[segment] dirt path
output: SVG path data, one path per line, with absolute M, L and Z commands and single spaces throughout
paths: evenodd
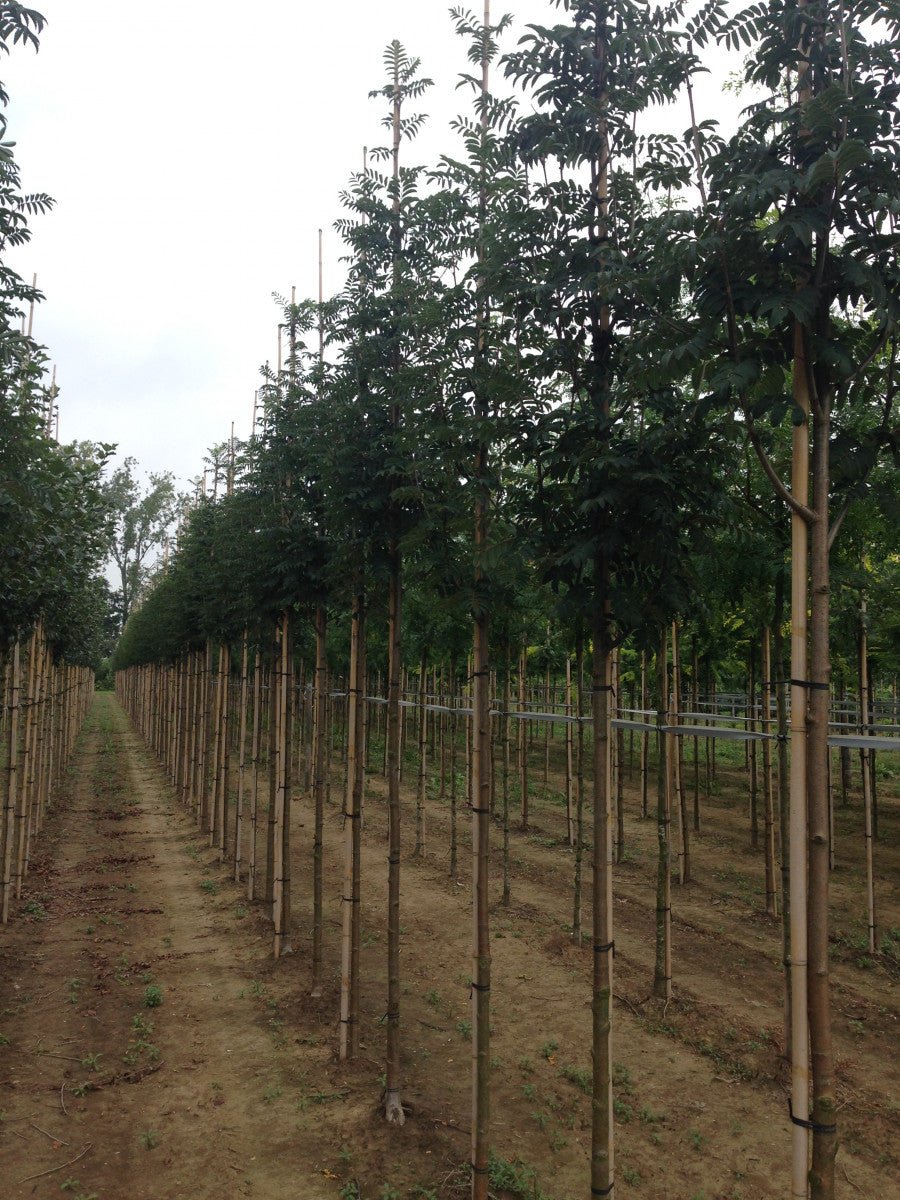
M 293 801 L 294 954 L 272 962 L 268 921 L 219 865 L 111 697 L 98 696 L 65 794 L 41 837 L 41 857 L 29 875 L 21 912 L 0 937 L 0 1200 L 68 1196 L 101 1200 L 250 1197 L 260 1200 L 454 1200 L 467 1194 L 470 1045 L 468 1040 L 471 913 L 466 858 L 458 882 L 446 877 L 447 806 L 429 801 L 429 855 L 413 860 L 411 838 L 404 843 L 402 964 L 405 1127 L 387 1128 L 379 1115 L 384 1028 L 385 815 L 379 778 L 369 780 L 363 854 L 362 1055 L 355 1065 L 336 1062 L 341 831 L 336 786 L 326 825 L 326 980 L 321 999 L 309 998 L 310 803 L 300 796 Z M 698 883 L 676 897 L 676 1000 L 664 1010 L 646 1001 L 652 953 L 652 822 L 630 823 L 631 860 L 617 870 L 616 1044 L 617 1194 L 663 1200 L 764 1200 L 786 1193 L 790 1138 L 781 1047 L 777 925 L 750 911 L 757 861 L 740 857 L 739 815 L 726 807 L 714 813 L 717 832 L 697 848 Z M 493 1139 L 498 1156 L 538 1173 L 525 1192 L 494 1191 L 492 1195 L 567 1198 L 586 1195 L 590 1131 L 589 953 L 570 944 L 571 856 L 557 844 L 563 824 L 557 800 L 534 798 L 532 828 L 513 835 L 513 907 L 493 909 Z M 844 1113 L 839 1196 L 898 1197 L 892 1138 L 898 1044 L 895 978 L 837 959 L 837 971 L 838 1049 Z M 893 831 L 883 854 L 898 852 Z
M 221 899 L 220 885 L 202 865 L 205 853 L 194 845 L 192 824 L 174 805 L 151 761 L 110 696 L 99 696 L 89 721 L 67 794 L 47 826 L 38 862 L 27 879 L 28 913 L 4 931 L 0 992 L 2 1077 L 0 1081 L 0 1195 L 10 1200 L 63 1194 L 134 1200 L 186 1197 L 333 1195 L 308 1151 L 295 1137 L 295 1120 L 274 1104 L 287 1090 L 298 1092 L 298 1059 L 312 1059 L 327 1090 L 327 1051 L 308 1046 L 288 1056 L 277 1050 L 290 1036 L 277 1001 L 267 1000 L 268 945 L 253 913 Z M 71 1165 L 39 1179 L 40 1173 L 71 1161 Z

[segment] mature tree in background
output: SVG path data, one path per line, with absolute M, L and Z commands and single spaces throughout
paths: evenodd
M 145 489 L 135 473 L 136 459 L 128 458 L 108 479 L 105 488 L 112 515 L 108 547 L 110 558 L 118 571 L 119 587 L 116 593 L 116 601 L 121 625 L 125 624 L 152 570 L 158 549 L 163 546 L 177 514 L 179 499 L 175 491 L 173 475 L 169 472 L 148 474 L 149 484 Z

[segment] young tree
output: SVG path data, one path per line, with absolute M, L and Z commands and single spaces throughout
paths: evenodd
M 708 404 L 741 414 L 762 466 L 792 518 L 792 839 L 794 1132 L 793 1195 L 829 1199 L 834 1193 L 836 1114 L 828 989 L 828 871 L 829 549 L 843 521 L 848 497 L 835 488 L 832 466 L 854 453 L 852 441 L 839 437 L 848 415 L 864 413 L 868 453 L 888 443 L 893 392 L 874 383 L 879 358 L 896 337 L 900 287 L 894 223 L 900 198 L 900 83 L 896 47 L 900 24 L 895 5 L 872 1 L 850 11 L 827 0 L 771 1 L 748 8 L 720 25 L 717 37 L 734 48 L 749 46 L 745 77 L 758 90 L 738 132 L 726 142 L 709 143 L 700 125 L 693 126 L 702 203 L 694 226 L 665 244 L 676 247 L 693 306 L 673 354 L 694 369 Z M 793 448 L 791 475 L 779 468 L 769 427 L 792 422 Z M 807 1093 L 807 1010 L 812 1073 L 812 1111 Z M 807 1181 L 807 1143 L 812 1132 L 812 1161 Z M 694 40 L 703 45 L 709 32 L 699 28 Z

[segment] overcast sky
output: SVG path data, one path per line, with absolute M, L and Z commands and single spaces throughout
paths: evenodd
M 368 91 L 383 83 L 382 50 L 397 37 L 436 83 L 418 106 L 431 118 L 407 160 L 430 164 L 454 146 L 447 121 L 468 106 L 468 93 L 454 90 L 458 74 L 468 69 L 464 42 L 455 36 L 446 3 L 429 0 L 348 0 L 328 5 L 289 0 L 95 0 L 30 0 L 48 18 L 39 53 L 17 46 L 0 61 L 0 76 L 9 92 L 8 127 L 26 190 L 47 192 L 57 200 L 53 213 L 32 219 L 32 242 L 9 261 L 28 280 L 35 271 L 46 300 L 36 311 L 34 336 L 48 348 L 60 388 L 60 438 L 113 442 L 145 470 L 172 471 L 181 485 L 202 473 L 205 450 L 230 436 L 248 437 L 260 364 L 276 357 L 278 312 L 271 294 L 315 296 L 317 285 L 317 229 L 325 230 L 325 295 L 341 286 L 340 242 L 331 225 L 341 214 L 339 192 L 362 163 L 362 147 L 384 144 L 383 101 L 368 99 Z M 494 11 L 512 11 L 516 24 L 502 46 L 510 50 L 529 20 L 552 25 L 560 16 L 549 0 L 495 0 Z

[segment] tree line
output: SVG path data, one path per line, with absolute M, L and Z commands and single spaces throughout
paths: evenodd
M 442 661 L 472 677 L 474 719 L 470 800 L 476 860 L 473 1031 L 478 1082 L 473 1120 L 473 1196 L 486 1195 L 490 961 L 485 939 L 490 670 L 515 662 L 520 646 L 553 646 L 562 663 L 579 644 L 586 648 L 593 727 L 593 1194 L 612 1194 L 610 726 L 615 653 L 657 654 L 674 619 L 721 676 L 756 661 L 762 629 L 773 630 L 773 678 L 790 691 L 791 757 L 784 765 L 794 832 L 790 863 L 793 957 L 811 968 L 794 972 L 794 1195 L 832 1196 L 836 1129 L 827 981 L 828 810 L 827 741 L 833 662 L 843 689 L 855 675 L 861 628 L 878 678 L 895 674 L 900 657 L 896 478 L 897 218 L 900 196 L 895 9 L 871 0 L 849 12 L 827 1 L 764 0 L 735 13 L 716 0 L 690 15 L 684 6 L 560 1 L 559 24 L 529 27 L 514 48 L 500 52 L 511 21 L 452 11 L 467 51 L 473 106 L 455 122 L 460 150 L 426 169 L 407 162 L 429 82 L 399 41 L 387 46 L 379 98 L 390 137 L 341 195 L 348 275 L 339 295 L 279 302 L 284 360 L 264 371 L 253 437 L 212 451 L 215 488 L 191 508 L 174 555 L 126 626 L 114 659 L 121 668 L 251 643 L 267 658 L 304 657 L 322 684 L 328 663 L 347 677 L 352 704 L 376 669 L 383 672 L 391 834 L 399 829 L 400 680 L 403 664 Z M 693 83 L 721 47 L 741 49 L 745 109 L 732 131 L 693 109 Z M 399 1120 L 398 973 L 389 967 L 386 1115 Z M 389 957 L 399 952 L 399 858 L 392 843 Z M 662 114 L 684 97 L 691 115 L 683 135 L 669 133 Z M 813 1094 L 805 1093 L 807 1025 Z

